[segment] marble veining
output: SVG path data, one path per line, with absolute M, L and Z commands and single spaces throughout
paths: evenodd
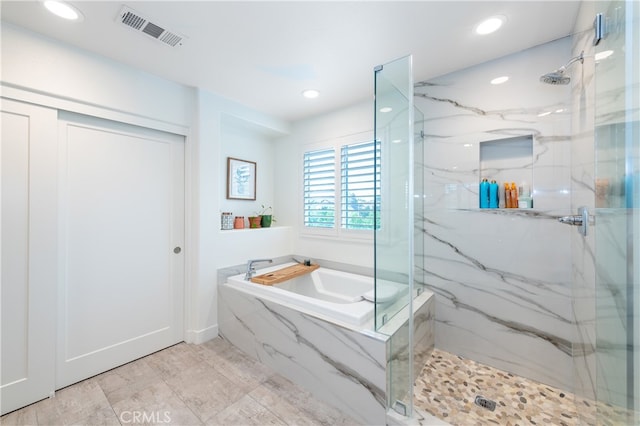
M 385 364 L 384 343 L 350 330 L 330 327 L 323 321 L 270 301 L 259 299 L 222 284 L 219 288 L 220 331 L 233 345 L 312 392 L 320 398 L 363 423 L 383 419 L 385 414 Z
M 572 305 L 571 228 L 558 222 L 557 218 L 571 213 L 571 170 L 570 91 L 568 87 L 556 87 L 540 84 L 539 76 L 570 58 L 571 38 L 566 38 L 415 85 L 415 105 L 424 115 L 425 141 L 422 169 L 425 209 L 417 223 L 423 240 L 424 285 L 436 294 L 436 347 L 526 377 L 564 389 L 573 389 L 572 365 L 574 330 Z M 512 181 L 510 176 L 524 176 L 532 188 L 534 208 L 530 210 L 510 209 L 478 209 L 479 180 L 483 177 Z M 480 143 L 490 141 L 496 146 L 510 138 L 518 138 L 531 146 L 530 156 L 506 157 L 482 167 L 480 163 Z M 510 81 L 500 86 L 489 85 L 487 77 L 505 69 L 514 70 Z
M 385 404 L 385 392 L 365 377 L 359 374 L 355 368 L 344 363 L 335 360 L 325 352 L 323 348 L 315 344 L 309 339 L 302 335 L 294 322 L 288 319 L 282 314 L 273 309 L 265 301 L 257 300 L 266 310 L 276 317 L 295 337 L 295 343 L 307 347 L 321 358 L 322 362 L 326 363 L 332 367 L 336 374 L 349 381 L 361 386 L 369 392 L 373 398 L 381 404 Z M 370 362 L 378 368 L 383 370 L 384 366 L 377 360 L 352 336 L 345 335 L 344 331 L 338 330 L 333 330 L 325 324 L 319 323 L 316 325 L 330 334 L 341 343 L 357 351 L 358 355 L 363 358 L 365 362 Z M 287 356 L 292 362 L 296 362 L 291 356 Z
M 227 282 L 218 286 L 218 301 L 220 332 L 225 338 L 245 353 L 268 366 L 354 419 L 365 424 L 384 424 L 390 402 L 404 397 L 410 389 L 406 356 L 407 352 L 408 316 L 405 309 L 391 319 L 379 333 L 372 330 L 330 321 L 296 309 L 285 302 L 252 293 Z M 432 292 L 424 291 L 415 300 L 414 334 L 414 360 L 422 365 L 434 346 L 434 302 Z

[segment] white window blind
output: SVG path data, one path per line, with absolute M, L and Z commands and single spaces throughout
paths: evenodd
M 335 200 L 336 196 L 335 169 L 335 152 L 333 148 L 304 152 L 304 223 L 305 227 L 321 228 L 333 228 L 335 225 Z
M 342 146 L 341 154 L 341 227 L 347 229 L 362 229 L 367 230 L 380 229 L 380 167 L 376 173 L 375 163 L 380 164 L 380 144 L 372 141 Z M 374 208 L 377 210 L 374 215 Z

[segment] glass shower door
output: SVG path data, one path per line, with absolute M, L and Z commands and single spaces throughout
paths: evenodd
M 380 161 L 376 163 L 376 171 L 380 176 L 380 186 L 376 192 L 376 201 L 380 207 L 376 223 L 374 257 L 375 281 L 375 331 L 389 335 L 387 346 L 389 363 L 387 367 L 387 407 L 407 416 L 413 413 L 413 336 L 414 252 L 414 187 L 415 183 L 414 166 L 414 116 L 411 56 L 407 56 L 375 68 L 374 134 L 381 149 Z
M 596 47 L 595 156 L 595 185 L 596 311 L 596 391 L 598 424 L 616 423 L 634 425 L 640 424 L 640 67 L 640 14 L 638 1 L 606 1 L 598 3 L 598 11 L 606 24 L 604 37 Z
M 377 200 L 380 204 L 379 217 L 376 221 L 379 225 L 375 233 L 375 252 L 376 300 L 380 301 L 383 295 L 394 284 L 399 284 L 400 297 L 396 298 L 394 303 L 376 303 L 375 327 L 378 331 L 410 302 L 410 286 L 412 282 L 412 268 L 413 214 L 413 199 L 410 195 L 413 191 L 413 94 L 411 71 L 411 57 L 406 57 L 375 68 L 375 84 L 374 117 L 375 125 L 374 136 L 380 145 L 381 151 L 380 161 L 376 163 L 376 171 L 380 176 L 380 188 L 376 188 Z

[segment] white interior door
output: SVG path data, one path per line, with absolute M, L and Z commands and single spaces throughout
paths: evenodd
M 183 340 L 184 251 L 184 139 L 180 136 L 124 124 L 78 115 L 61 115 L 59 127 L 60 219 L 59 223 L 60 285 L 58 296 L 58 321 L 56 387 L 60 388 L 179 342 Z
M 56 142 L 57 112 L 54 110 L 2 99 L 0 164 L 1 172 L 1 285 L 0 412 L 4 414 L 44 398 L 54 391 L 55 306 L 57 267 L 56 216 Z

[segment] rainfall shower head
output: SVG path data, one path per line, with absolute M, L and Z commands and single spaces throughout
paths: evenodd
M 556 70 L 552 72 L 545 74 L 540 77 L 540 82 L 547 84 L 556 85 L 567 85 L 570 81 L 570 77 L 566 76 L 565 73 L 568 67 L 579 60 L 582 64 L 584 60 L 583 53 L 585 52 L 581 52 L 581 54 L 571 59 L 568 63 Z
M 540 82 L 553 85 L 567 85 L 570 81 L 570 77 L 564 75 L 565 69 L 562 68 L 546 74 L 540 77 Z

